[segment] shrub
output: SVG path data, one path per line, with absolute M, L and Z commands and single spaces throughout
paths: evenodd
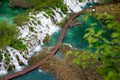
M 15 23 L 19 26 L 24 25 L 27 20 L 28 22 L 28 14 L 26 13 L 22 14 L 20 14 L 15 17 L 14 19 L 14 23 Z
M 2 48 L 2 49 L 9 45 L 15 40 L 17 35 L 16 30 L 16 25 L 6 25 L 8 24 L 4 21 L 3 20 L 0 24 L 0 48 Z
M 19 39 L 16 40 L 12 43 L 14 44 L 9 45 L 12 47 L 18 50 L 27 50 L 27 46 Z

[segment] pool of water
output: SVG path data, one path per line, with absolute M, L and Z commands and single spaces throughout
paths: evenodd
M 97 20 L 93 17 L 92 16 L 87 20 L 84 19 L 84 15 L 80 15 L 78 18 L 82 24 L 83 25 L 74 26 L 70 26 L 67 31 L 64 38 L 63 43 L 71 44 L 74 48 L 81 49 L 86 49 L 88 44 L 83 37 L 86 32 L 85 33 L 85 29 L 91 26 L 91 23 L 97 23 L 97 25 L 95 27 L 96 31 L 97 30 L 101 29 L 101 27 Z M 39 80 L 37 79 L 42 80 L 57 80 L 52 74 L 40 72 L 39 69 L 36 69 L 22 76 L 18 77 L 12 80 Z M 53 34 L 51 39 L 50 43 L 49 43 L 44 46 L 55 46 L 58 40 L 59 36 L 61 32 L 61 28 L 59 31 Z M 58 56 L 62 58 L 64 58 L 64 55 L 61 55 L 60 51 L 59 53 L 58 51 L 57 56 Z
M 8 5 L 9 1 L 8 3 L 9 0 L 4 0 L 0 1 L 3 3 L 0 5 L 0 22 L 3 21 L 5 21 L 9 24 L 13 24 L 13 21 L 16 15 L 17 15 L 24 12 L 24 10 L 22 9 L 14 8 L 10 8 Z M 42 80 L 56 80 L 56 79 L 52 74 L 40 72 L 40 70 L 38 69 L 36 69 L 23 76 L 19 77 L 18 77 L 12 80 L 39 80 L 37 79 Z M 9 74 L 12 73 L 14 72 L 9 72 Z
M 41 72 L 39 69 L 36 69 L 22 76 L 18 77 L 12 80 L 56 80 L 56 79 L 52 74 L 46 73 Z
M 83 37 L 86 32 L 85 31 L 86 28 L 90 27 L 91 22 L 92 23 L 96 23 L 98 21 L 92 17 L 90 17 L 87 21 L 84 19 L 84 15 L 81 15 L 77 18 L 81 21 L 82 25 L 74 26 L 69 27 L 64 38 L 63 43 L 71 44 L 74 47 L 79 49 L 83 49 L 87 48 L 87 44 L 88 45 L 86 41 L 85 41 Z M 5 21 L 6 21 L 10 24 L 14 23 L 13 22 L 13 20 L 16 15 L 21 13 L 22 12 L 24 11 L 21 9 L 13 9 L 8 7 L 8 0 L 6 0 L 2 2 L 2 5 L 0 5 L 0 22 L 4 20 Z M 22 76 L 18 77 L 12 80 L 56 80 L 56 79 L 52 74 L 46 73 L 41 72 L 39 69 L 36 69 Z M 50 43 L 49 43 L 44 46 L 55 46 L 58 40 L 61 30 L 59 30 L 59 31 L 53 34 L 51 39 Z M 100 25 L 98 22 L 96 26 L 99 26 L 95 29 L 97 30 L 100 29 Z M 65 57 L 63 55 L 59 54 L 60 52 L 58 54 L 61 58 Z
M 82 24 L 83 25 L 71 26 L 69 27 L 66 33 L 64 38 L 63 43 L 66 43 L 71 45 L 75 48 L 80 49 L 86 49 L 88 45 L 87 41 L 83 38 L 85 33 L 86 33 L 85 29 L 86 31 L 86 28 L 90 27 L 92 23 L 96 23 L 95 30 L 97 31 L 101 29 L 102 29 L 101 25 L 99 24 L 97 20 L 93 17 L 91 15 L 91 18 L 90 16 L 88 20 L 84 19 L 84 15 L 80 15 L 78 18 Z M 59 35 L 60 35 L 61 31 L 60 29 L 59 31 L 53 34 L 51 39 L 50 43 L 46 44 L 46 46 L 55 46 L 56 42 L 57 43 Z
M 22 9 L 14 8 L 14 9 L 9 7 L 8 5 L 9 1 L 8 3 L 9 0 L 4 0 L 0 1 L 3 3 L 0 5 L 0 23 L 2 21 L 6 21 L 8 24 L 12 24 L 13 22 L 14 17 L 18 14 L 22 13 L 24 10 Z

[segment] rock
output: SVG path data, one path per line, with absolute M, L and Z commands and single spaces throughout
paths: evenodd
M 78 19 L 74 19 L 70 24 L 70 26 L 77 26 L 82 24 Z
M 15 8 L 26 8 L 24 9 L 29 8 L 33 7 L 31 3 L 31 0 L 9 0 L 9 6 Z

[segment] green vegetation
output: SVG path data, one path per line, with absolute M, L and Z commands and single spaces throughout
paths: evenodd
M 18 39 L 13 42 L 15 43 L 10 45 L 10 46 L 18 50 L 27 50 L 27 46 L 19 39 Z
M 13 65 L 9 65 L 8 70 L 9 71 L 13 71 L 15 68 L 15 66 Z
M 31 32 L 35 32 L 34 31 L 33 27 L 29 27 L 29 29 Z
M 115 2 L 120 0 L 99 0 L 99 1 L 107 3 L 111 2 Z
M 66 6 L 63 1 L 64 0 L 32 0 L 32 3 L 37 10 L 48 10 L 48 8 L 54 8 L 55 10 L 56 6 L 58 8 L 62 8 L 60 9 L 64 12 L 66 12 Z M 51 4 L 52 4 L 52 5 L 51 6 Z
M 97 10 L 94 17 L 96 17 L 100 23 L 103 29 L 96 31 L 95 28 L 96 23 L 91 24 L 91 27 L 86 29 L 86 34 L 84 36 L 88 43 L 88 49 L 84 51 L 83 52 L 83 53 L 69 51 L 67 55 L 73 54 L 75 58 L 74 59 L 73 61 L 78 65 L 80 65 L 80 69 L 81 67 L 85 73 L 88 69 L 91 74 L 89 75 L 97 75 L 105 80 L 119 80 L 120 78 L 120 46 L 120 23 L 118 19 L 116 19 L 116 15 L 120 14 L 119 13 L 119 11 L 114 13 L 105 12 L 106 9 L 104 7 L 104 13 L 103 11 L 99 11 Z M 115 11 L 115 7 L 112 6 L 112 7 Z M 89 78 L 88 75 L 87 78 Z M 96 76 L 95 79 L 97 78 Z M 94 48 L 94 52 L 93 50 Z M 112 15 L 113 14 L 115 15 Z
M 3 58 L 3 56 L 1 52 L 0 55 L 0 62 Z
M 60 27 L 64 27 L 63 26 L 67 20 L 70 16 L 70 14 L 67 14 L 67 15 L 64 19 L 60 20 L 62 21 L 56 24 L 60 26 Z
M 2 22 L 0 22 L 0 48 L 4 48 L 9 45 L 13 43 L 12 42 L 16 39 L 17 34 L 16 31 L 16 26 L 14 25 L 6 25 L 8 24 L 4 21 Z
M 55 56 L 54 56 L 40 66 L 40 70 L 41 69 L 49 73 L 50 73 L 54 74 L 57 78 L 59 80 L 84 80 L 80 78 L 82 78 L 82 76 L 79 76 L 80 72 L 79 73 L 80 69 L 78 69 L 78 67 L 72 63 L 71 58 L 69 60 L 65 59 L 62 59 L 62 60 L 58 58 Z M 51 48 L 52 49 L 48 48 L 43 48 L 43 50 L 39 53 L 33 56 L 29 59 L 29 64 L 31 65 L 45 58 L 48 54 L 48 52 L 49 52 L 53 49 Z M 63 44 L 64 48 L 61 48 L 61 50 L 67 48 L 67 45 L 66 48 Z
M 43 43 L 49 43 L 51 38 L 48 33 L 47 35 L 46 33 L 45 40 L 44 38 Z
M 17 39 L 17 35 L 18 35 L 16 28 L 16 25 L 6 25 L 8 24 L 4 21 L 0 23 L 0 48 L 4 49 L 7 47 L 5 46 L 10 46 L 15 48 L 19 50 L 26 50 L 27 49 L 25 44 L 23 44 L 21 40 Z
M 8 65 L 10 62 L 10 55 L 6 54 L 5 55 L 5 61 L 7 62 L 4 62 Z
M 20 14 L 17 15 L 14 19 L 14 23 L 18 25 L 19 26 L 26 24 L 24 23 L 28 21 L 28 14 L 26 10 L 26 13 Z

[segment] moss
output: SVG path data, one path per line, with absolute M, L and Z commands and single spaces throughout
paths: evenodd
M 35 21 L 37 20 L 31 22 L 35 25 L 37 25 L 37 23 Z
M 45 39 L 42 41 L 45 43 L 49 43 L 51 38 L 48 33 L 47 35 L 46 33 Z
M 2 21 L 1 23 L 0 21 L 0 48 L 2 49 L 6 49 L 6 46 L 8 46 L 13 43 L 14 40 L 16 40 L 16 38 L 18 34 L 17 35 L 16 25 L 11 24 L 13 25 L 6 24 L 8 23 L 6 21 Z
M 4 63 L 9 64 L 10 62 L 10 58 L 7 54 L 5 57 L 6 62 Z
M 15 43 L 10 45 L 10 46 L 18 50 L 27 50 L 27 48 L 26 44 L 25 44 L 19 39 L 17 39 L 17 40 L 13 42 Z
M 8 70 L 9 71 L 13 71 L 15 68 L 15 66 L 13 65 L 9 65 Z
M 0 53 L 0 61 L 2 61 L 3 57 L 2 53 Z
M 36 22 L 41 25 L 41 21 L 39 20 Z
M 34 16 L 29 16 L 29 18 L 36 19 Z
M 53 9 L 57 8 L 56 7 L 61 9 L 62 11 L 66 12 L 67 11 L 66 7 L 68 6 L 65 5 L 63 0 L 32 0 L 32 4 L 33 4 L 35 9 L 38 10 L 44 10 L 44 11 L 52 8 Z M 38 2 L 39 2 L 39 3 L 38 4 Z
M 24 64 L 24 63 L 20 61 L 19 64 L 21 66 L 25 65 Z
M 42 14 L 47 18 L 49 18 L 49 16 L 45 14 Z
M 18 15 L 14 18 L 14 23 L 15 23 L 19 26 L 26 24 L 24 23 L 28 21 L 28 14 L 20 14 Z
M 31 32 L 35 32 L 34 31 L 33 27 L 29 27 L 29 29 Z

